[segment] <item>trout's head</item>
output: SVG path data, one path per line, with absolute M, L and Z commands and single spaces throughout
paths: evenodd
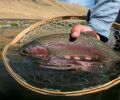
M 37 47 L 24 47 L 19 50 L 20 55 L 23 56 L 28 56 L 38 58 L 40 58 L 48 56 L 48 51 L 45 47 L 39 46 L 35 46 Z

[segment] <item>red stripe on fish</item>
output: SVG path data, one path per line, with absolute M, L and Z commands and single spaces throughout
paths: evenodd
M 34 54 L 48 54 L 48 52 L 46 48 L 42 47 L 32 47 L 34 48 L 29 48 L 28 51 L 29 53 Z
M 103 51 L 96 49 L 98 48 L 88 46 L 84 45 L 86 46 L 82 45 L 84 46 L 73 45 L 69 45 L 60 43 L 58 44 L 54 44 L 49 48 L 52 48 L 58 50 L 56 49 L 60 50 L 59 49 L 63 50 L 67 50 L 71 51 L 69 50 L 74 51 L 79 51 L 83 54 L 87 56 L 89 56 L 93 57 L 91 56 L 95 57 L 96 56 L 97 57 L 98 55 L 98 59 L 100 57 L 104 59 L 110 60 L 112 59 L 103 53 L 105 52 L 101 52 Z M 74 55 L 73 54 L 73 56 L 74 56 Z M 78 54 L 78 56 L 79 56 L 79 55 Z
M 39 47 L 28 48 L 27 53 L 28 51 L 29 55 L 32 55 L 34 57 L 38 57 L 39 58 L 44 57 L 48 57 L 48 53 L 49 54 L 47 49 L 44 47 L 43 47 L 37 46 Z
M 28 54 L 34 57 L 40 58 L 45 57 L 47 58 L 50 54 L 48 50 L 48 49 L 59 50 L 64 51 L 62 50 L 67 51 L 65 50 L 72 51 L 76 51 L 79 53 L 75 55 L 71 55 L 73 54 L 67 56 L 75 57 L 74 56 L 80 57 L 80 59 L 84 57 L 86 57 L 84 58 L 88 57 L 92 59 L 101 59 L 105 60 L 103 59 L 110 60 L 112 59 L 103 53 L 105 52 L 103 52 L 94 47 L 85 46 L 71 45 L 66 44 L 62 44 L 58 43 L 60 44 L 55 44 L 47 47 L 37 46 L 29 48 L 27 48 L 27 50 Z M 80 55 L 81 53 L 82 55 L 83 56 Z M 64 56 L 66 56 L 65 54 Z

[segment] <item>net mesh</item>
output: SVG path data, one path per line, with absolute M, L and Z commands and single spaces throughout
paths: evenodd
M 52 22 L 46 23 L 37 27 L 37 28 L 28 33 L 28 35 L 27 35 L 20 40 L 20 45 L 23 45 L 27 43 L 36 39 L 37 38 L 39 38 L 46 35 L 55 34 L 70 33 L 71 31 L 71 27 L 78 24 L 86 24 L 85 20 L 78 19 L 74 19 L 70 18 L 72 19 L 68 19 L 62 20 L 63 19 L 59 20 L 58 19 L 56 20 L 52 20 Z
M 23 80 L 33 86 L 38 87 L 36 88 L 46 89 L 50 91 L 59 91 L 66 92 L 82 90 L 92 88 L 99 87 L 97 86 L 102 85 L 120 76 L 120 62 L 115 63 L 111 69 L 106 72 L 100 73 L 99 74 L 82 72 L 73 71 L 69 71 L 65 70 L 61 71 L 39 67 L 40 65 L 34 61 L 34 59 L 27 57 L 23 57 L 19 55 L 18 50 L 19 48 L 28 43 L 36 39 L 46 35 L 55 34 L 59 34 L 68 33 L 68 35 L 71 31 L 72 26 L 76 25 L 77 24 L 86 24 L 85 20 L 81 20 L 80 18 L 69 18 L 65 19 L 55 19 L 48 22 L 44 24 L 40 25 L 33 30 L 25 34 L 25 36 L 20 39 L 20 41 L 13 45 L 9 50 L 7 54 L 7 58 L 9 59 L 9 62 L 12 67 L 12 68 L 21 80 Z M 117 30 L 113 28 L 111 30 L 111 38 L 108 42 L 107 44 L 113 48 L 117 49 L 115 50 L 120 50 L 120 30 Z

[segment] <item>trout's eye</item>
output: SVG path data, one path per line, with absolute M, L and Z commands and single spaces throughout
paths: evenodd
M 23 48 L 22 53 L 27 54 L 28 53 L 26 49 L 24 49 Z
M 24 48 L 20 50 L 20 55 L 24 56 L 28 54 L 28 50 L 25 48 Z

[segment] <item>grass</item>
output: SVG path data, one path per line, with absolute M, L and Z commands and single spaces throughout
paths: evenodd
M 0 22 L 0 26 L 3 26 L 5 23 L 4 22 Z
M 12 22 L 11 25 L 11 26 L 16 27 L 18 27 L 18 24 L 16 22 Z

